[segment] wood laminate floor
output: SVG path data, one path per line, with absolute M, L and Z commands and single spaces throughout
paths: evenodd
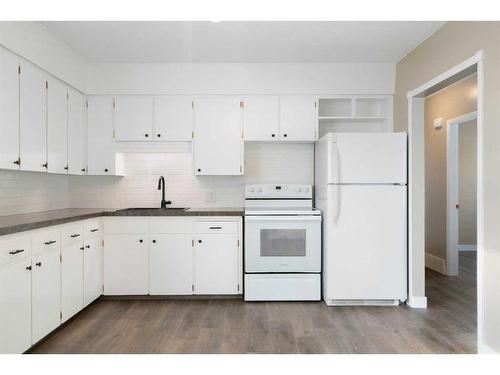
M 456 277 L 446 277 L 430 270 L 426 270 L 427 282 L 428 309 L 411 309 L 406 306 L 394 307 L 327 307 L 323 302 L 311 303 L 281 302 L 249 303 L 234 299 L 206 300 L 130 300 L 100 299 L 88 307 L 73 319 L 32 349 L 31 353 L 476 353 L 476 264 L 475 253 L 460 253 L 460 275 Z

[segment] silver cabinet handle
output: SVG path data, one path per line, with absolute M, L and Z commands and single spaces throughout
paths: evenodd
M 24 252 L 24 249 L 19 249 L 15 250 L 9 252 L 10 255 L 14 255 L 19 253 Z

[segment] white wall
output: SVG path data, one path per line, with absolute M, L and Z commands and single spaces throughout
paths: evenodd
M 315 63 L 310 64 L 258 63 L 223 63 L 219 64 L 91 64 L 89 78 L 87 83 L 88 93 L 95 94 L 239 94 L 393 94 L 395 85 L 395 64 L 375 64 Z
M 242 207 L 244 202 L 244 185 L 251 183 L 290 183 L 313 184 L 313 172 L 314 146 L 310 144 L 280 144 L 246 143 L 245 176 L 208 176 L 196 177 L 192 175 L 190 145 L 186 142 L 185 151 L 164 153 L 133 153 L 124 155 L 124 166 L 126 177 L 108 177 L 74 176 L 69 178 L 69 202 L 71 207 L 102 208 L 158 207 L 161 199 L 161 194 L 157 189 L 158 179 L 162 174 L 166 180 L 166 200 L 172 200 L 174 206 L 183 207 Z M 214 191 L 216 198 L 215 202 L 206 202 L 206 195 Z
M 45 26 L 38 22 L 28 22 L 2 21 L 0 24 L 0 44 L 21 56 L 55 76 L 81 91 L 85 92 L 85 87 L 89 66 L 85 59 L 61 40 L 50 32 Z

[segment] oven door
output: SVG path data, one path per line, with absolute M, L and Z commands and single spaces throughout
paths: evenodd
M 321 268 L 321 216 L 245 216 L 245 272 L 251 273 L 320 272 Z

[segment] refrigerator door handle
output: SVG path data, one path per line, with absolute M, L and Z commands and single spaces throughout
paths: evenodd
M 341 180 L 340 175 L 341 174 L 340 167 L 340 155 L 336 141 L 335 143 L 334 141 L 332 147 L 334 164 L 333 179 L 333 187 L 334 203 L 333 201 L 334 209 L 334 213 L 333 218 L 334 226 L 338 224 L 340 213 L 340 188 L 339 184 Z
M 340 208 L 341 203 L 340 194 L 340 188 L 342 187 L 336 184 L 332 184 L 333 196 L 333 204 L 334 208 L 333 219 L 333 223 L 335 226 L 337 225 L 339 220 L 341 207 Z

